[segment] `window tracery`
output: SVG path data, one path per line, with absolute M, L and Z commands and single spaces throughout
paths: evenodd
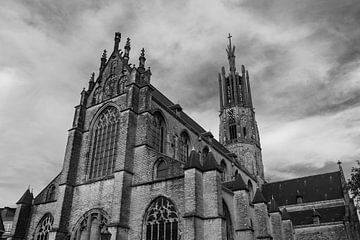
M 49 238 L 49 234 L 52 229 L 53 222 L 54 220 L 52 215 L 50 214 L 46 214 L 39 223 L 36 230 L 34 239 L 39 240 L 48 240 Z
M 117 154 L 117 145 L 119 133 L 120 124 L 119 113 L 115 107 L 109 107 L 100 115 L 95 124 L 92 131 L 93 131 L 92 158 L 89 171 L 89 179 L 97 178 L 108 175 L 113 173 L 115 165 L 115 161 Z
M 101 210 L 97 209 L 93 209 L 86 213 L 79 219 L 72 232 L 71 239 L 72 240 L 79 240 L 86 239 L 95 240 L 99 240 L 101 232 L 105 230 L 107 228 L 106 224 L 108 223 L 108 219 L 107 214 L 106 214 Z
M 96 104 L 100 102 L 101 102 L 102 94 L 102 92 L 101 87 L 97 87 L 99 88 L 96 88 L 93 95 L 92 104 Z
M 152 123 L 152 145 L 154 149 L 162 153 L 164 153 L 165 135 L 166 127 L 165 122 L 163 118 L 160 113 L 156 112 L 154 115 Z
M 185 162 L 187 161 L 189 150 L 189 143 L 190 143 L 188 134 L 186 132 L 182 132 L 180 136 L 179 143 L 179 160 Z
M 145 215 L 144 224 L 144 230 L 145 240 L 179 240 L 178 228 L 179 218 L 175 207 L 173 203 L 168 199 L 164 197 L 159 197 L 152 202 L 149 207 Z
M 104 99 L 108 99 L 115 96 L 116 92 L 117 85 L 116 87 L 117 82 L 117 78 L 113 75 L 107 80 L 104 86 Z

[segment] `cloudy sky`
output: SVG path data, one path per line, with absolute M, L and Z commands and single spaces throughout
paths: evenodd
M 152 83 L 175 102 L 181 104 L 185 111 L 207 129 L 218 135 L 218 103 L 217 74 L 223 65 L 227 67 L 226 48 L 228 32 L 232 34 L 236 50 L 236 59 L 238 70 L 243 63 L 249 71 L 253 97 L 260 133 L 267 179 L 276 180 L 337 170 L 336 160 L 342 159 L 344 169 L 348 172 L 356 159 L 360 159 L 360 5 L 357 0 L 303 0 L 299 1 L 271 0 L 242 0 L 152 1 L 42 0 L 25 1 L 2 0 L 0 12 L 0 206 L 13 205 L 30 184 L 36 194 L 61 170 L 68 130 L 71 126 L 74 111 L 73 107 L 78 104 L 81 90 L 86 87 L 91 71 L 97 73 L 101 54 L 104 48 L 112 50 L 114 31 L 122 32 L 122 47 L 127 36 L 132 39 L 131 61 L 136 64 L 142 46 L 146 49 L 147 64 L 152 70 Z

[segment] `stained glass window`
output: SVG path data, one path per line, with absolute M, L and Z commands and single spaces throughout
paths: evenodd
M 159 197 L 153 201 L 149 207 L 145 216 L 144 223 L 144 228 L 145 232 L 146 240 L 178 240 L 179 236 L 178 235 L 178 221 L 179 221 L 177 212 L 173 203 L 168 199 L 164 197 Z
M 83 216 L 82 217 L 77 223 L 74 228 L 72 233 L 71 240 L 85 240 L 83 239 L 92 240 L 100 240 L 101 238 L 101 232 L 107 229 L 106 225 L 108 221 L 107 217 L 100 211 L 98 209 L 95 209 L 91 210 Z
M 89 179 L 97 178 L 108 175 L 113 173 L 115 165 L 115 161 L 117 154 L 117 145 L 119 133 L 119 129 L 120 123 L 119 118 L 119 114 L 116 108 L 111 107 L 106 109 L 99 117 L 93 129 L 92 158 L 89 173 Z

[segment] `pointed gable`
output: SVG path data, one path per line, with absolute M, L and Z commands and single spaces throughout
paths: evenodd
M 286 208 L 282 208 L 284 209 L 281 211 L 282 220 L 291 220 L 290 216 Z
M 184 167 L 184 170 L 186 170 L 194 168 L 202 172 L 203 170 L 202 166 L 201 166 L 199 154 L 195 149 L 193 149 L 190 154 L 190 156 Z
M 203 163 L 203 168 L 204 172 L 209 171 L 216 170 L 220 172 L 221 172 L 221 170 L 212 152 L 209 152 L 207 155 L 207 156 Z
M 279 212 L 280 214 L 280 211 L 276 202 L 274 198 L 272 196 L 272 198 L 269 204 L 268 205 L 268 212 L 271 213 Z
M 233 181 L 223 183 L 223 187 L 224 186 L 229 189 L 233 191 L 237 191 L 244 190 L 248 191 L 248 188 L 240 174 L 238 174 Z
M 31 205 L 33 200 L 33 195 L 28 188 L 19 200 L 18 200 L 16 204 L 26 204 Z
M 267 202 L 264 197 L 262 193 L 259 188 L 257 188 L 254 198 L 252 202 L 254 204 L 260 203 L 264 203 L 266 204 Z

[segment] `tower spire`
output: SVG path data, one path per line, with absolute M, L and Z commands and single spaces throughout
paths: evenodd
M 236 72 L 235 59 L 235 46 L 232 46 L 231 39 L 232 37 L 230 33 L 229 34 L 228 36 L 229 42 L 227 49 L 226 49 L 228 57 L 230 70 L 231 73 L 235 73 Z

